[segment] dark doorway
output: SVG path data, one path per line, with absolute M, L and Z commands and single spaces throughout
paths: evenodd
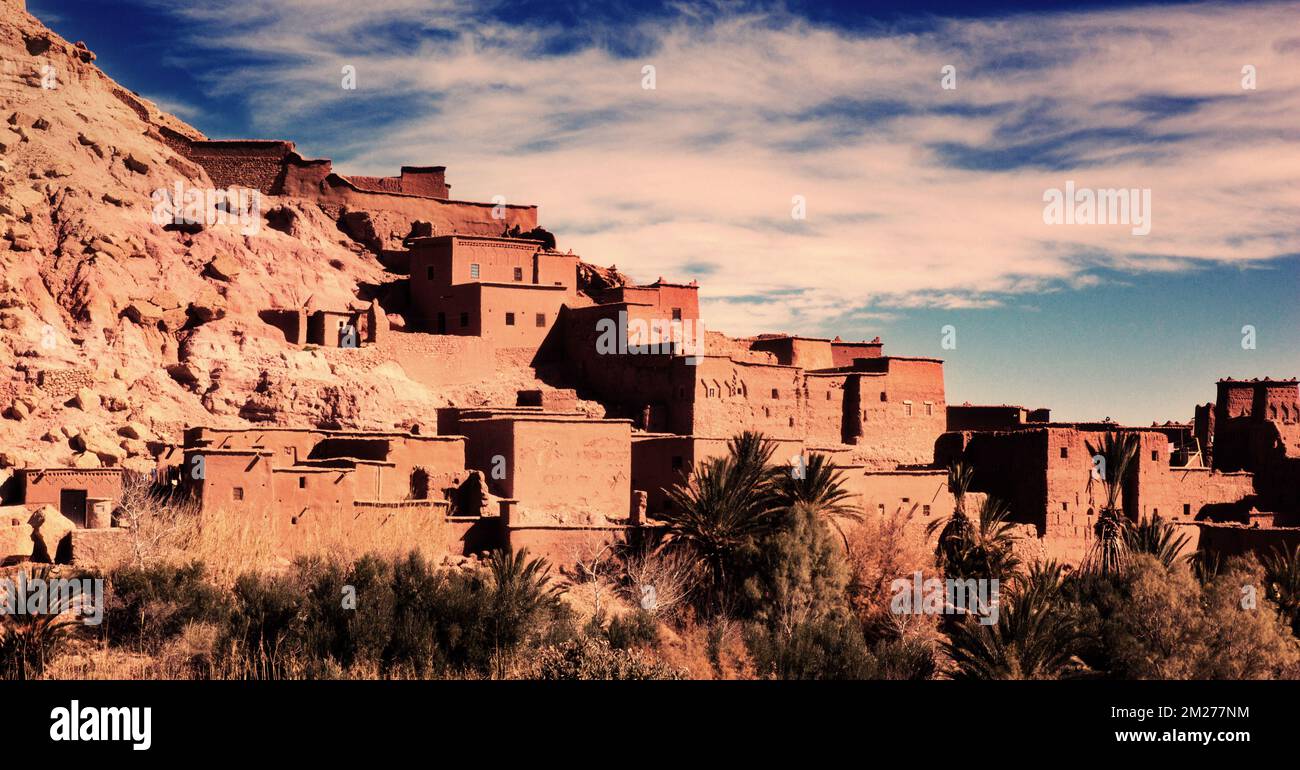
M 75 490 L 65 489 L 60 491 L 60 513 L 79 527 L 85 528 L 86 524 L 87 490 Z

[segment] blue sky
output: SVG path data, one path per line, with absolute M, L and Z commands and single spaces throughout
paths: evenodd
M 776 331 L 885 340 L 887 353 L 944 357 L 949 401 L 1051 406 L 1057 419 L 1186 420 L 1220 377 L 1300 376 L 1300 5 L 1077 3 L 1064 13 L 1056 3 L 574 3 L 477 3 L 458 0 L 299 0 L 243 5 L 147 0 L 28 0 L 29 10 L 70 40 L 86 40 L 105 72 L 214 137 L 290 138 L 309 156 L 331 157 L 342 173 L 393 174 L 399 164 L 446 164 L 455 197 L 538 203 L 543 224 L 588 261 L 617 265 L 641 281 L 699 279 L 707 324 L 733 334 Z M 1045 225 L 1043 195 L 1068 183 L 1089 189 L 1150 189 L 1151 231 L 1140 236 L 1124 225 Z M 343 65 L 357 68 L 357 89 L 339 87 Z M 956 350 L 939 347 L 944 325 L 956 327 Z M 1244 325 L 1256 327 L 1257 348 L 1241 348 Z M 954 67 L 956 88 L 941 87 L 941 67 Z M 645 88 L 645 66 L 655 69 L 655 88 Z

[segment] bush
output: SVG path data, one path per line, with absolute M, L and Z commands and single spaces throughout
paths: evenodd
M 844 617 L 826 617 L 796 625 L 790 633 L 754 626 L 750 631 L 747 642 L 759 675 L 785 680 L 852 680 L 872 678 L 876 671 L 876 663 L 867 649 L 860 628 L 856 622 Z
M 585 636 L 554 646 L 549 646 L 540 650 L 530 673 L 534 678 L 551 681 L 562 680 L 678 680 L 684 678 L 684 674 L 646 656 L 642 651 L 613 649 L 605 640 L 598 637 Z
M 207 582 L 205 566 L 196 561 L 184 566 L 162 564 L 145 568 L 127 567 L 112 572 L 109 577 L 110 591 L 105 610 L 104 633 L 110 643 L 120 645 L 135 643 L 145 650 L 156 650 L 160 644 L 179 635 L 188 624 L 202 622 L 223 624 L 230 610 L 229 601 L 219 589 Z
M 614 617 L 610 622 L 606 634 L 611 647 L 615 649 L 626 649 L 638 646 L 650 647 L 659 643 L 659 628 L 654 616 L 645 609 L 638 610 Z
M 937 668 L 933 648 L 930 644 L 914 639 L 880 640 L 871 647 L 871 663 L 867 678 L 885 680 L 927 680 L 933 678 Z
M 245 572 L 237 579 L 234 589 L 234 606 L 221 640 L 220 651 L 228 673 L 234 678 L 264 680 L 290 678 L 300 673 L 299 667 L 303 626 L 304 592 L 301 583 L 293 577 L 274 577 Z
M 358 664 L 378 665 L 391 636 L 394 600 L 393 593 L 393 569 L 391 564 L 375 556 L 364 556 L 347 568 L 337 563 L 299 562 L 299 568 L 309 576 L 309 588 L 306 595 L 304 627 L 303 632 L 305 649 L 314 659 L 331 660 L 346 670 Z

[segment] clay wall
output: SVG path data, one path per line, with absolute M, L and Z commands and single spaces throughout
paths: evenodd
M 467 437 L 467 464 L 484 472 L 495 495 L 520 500 L 514 524 L 607 524 L 610 520 L 627 519 L 631 503 L 631 423 L 621 420 L 588 420 L 564 417 L 535 417 L 513 416 L 460 420 L 460 429 Z M 505 479 L 497 479 L 491 474 L 495 454 L 505 457 Z
M 534 285 L 503 285 L 477 284 L 480 296 L 481 335 L 491 340 L 498 348 L 521 347 L 536 348 L 545 340 L 556 320 L 567 296 L 566 291 L 559 287 Z
M 854 360 L 861 358 L 881 358 L 883 345 L 878 339 L 876 341 L 868 342 L 853 342 L 831 341 L 832 367 L 848 367 L 853 365 Z
M 631 451 L 632 489 L 647 492 L 647 512 L 653 514 L 664 510 L 668 500 L 664 490 L 678 483 L 682 483 L 698 463 L 728 454 L 728 438 L 712 438 L 666 434 L 633 433 Z M 777 441 L 772 461 L 775 465 L 790 466 L 804 451 L 804 442 L 796 440 Z
M 1252 553 L 1258 556 L 1264 556 L 1279 548 L 1290 551 L 1300 545 L 1300 528 L 1292 527 L 1261 527 L 1257 528 L 1234 525 L 1201 524 L 1199 541 L 1201 549 L 1224 560 L 1232 556 Z
M 702 356 L 695 367 L 693 421 L 687 432 L 704 435 L 733 435 L 744 430 L 756 430 L 778 439 L 798 439 L 804 436 L 803 416 L 805 412 L 802 369 L 792 367 L 738 362 L 726 357 Z
M 769 352 L 775 356 L 777 363 L 788 366 L 795 366 L 810 370 L 832 368 L 835 364 L 830 340 L 787 336 L 778 337 L 758 337 L 751 342 L 751 349 Z
M 674 320 L 699 320 L 698 286 L 658 283 L 645 286 L 624 286 L 614 287 L 602 293 L 598 299 L 603 304 L 626 303 L 648 306 L 653 309 L 653 317 Z
M 1010 430 L 1023 426 L 1031 421 L 1029 411 L 1023 407 L 1011 405 L 950 405 L 946 406 L 946 427 L 948 431 L 983 430 Z
M 846 415 L 857 411 L 857 402 L 853 393 L 846 388 L 846 382 L 857 377 L 852 374 L 837 373 L 833 374 L 809 374 L 805 376 L 805 392 L 803 421 L 805 438 L 812 443 L 849 444 L 855 436 L 854 428 L 846 424 Z
M 660 353 L 635 352 L 603 354 L 598 347 L 605 323 L 617 324 L 619 310 L 627 307 L 622 305 L 602 305 L 582 308 L 566 308 L 562 315 L 563 326 L 554 349 L 546 352 L 546 360 L 563 365 L 575 382 L 580 384 L 579 395 L 599 400 L 605 405 L 609 416 L 632 419 L 639 428 L 656 432 L 692 433 L 696 369 L 682 358 Z
M 258 190 L 265 195 L 280 194 L 285 159 L 294 149 L 293 142 L 268 140 L 233 140 L 229 141 L 197 141 L 189 143 L 187 157 L 204 168 L 216 188 L 244 187 Z
M 440 166 L 428 167 L 402 166 L 399 177 L 380 177 L 349 175 L 347 178 L 357 186 L 370 191 L 395 193 L 445 199 L 449 197 L 449 187 L 445 181 L 445 167 Z
M 120 469 L 89 469 L 53 468 L 49 469 L 25 469 L 19 472 L 24 505 L 31 507 L 47 504 L 60 509 L 63 490 L 84 491 L 88 499 L 104 499 L 116 501 L 120 498 L 122 489 L 122 473 Z
M 885 357 L 877 359 L 861 359 L 863 374 L 859 382 L 862 426 L 861 444 L 865 449 L 864 460 L 879 470 L 899 464 L 926 464 L 934 460 L 934 443 L 946 428 L 946 408 L 943 379 L 942 362 L 932 359 L 905 359 L 894 357 Z

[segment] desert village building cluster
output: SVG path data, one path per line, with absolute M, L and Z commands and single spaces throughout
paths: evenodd
M 493 350 L 518 350 L 547 387 L 520 390 L 513 403 L 459 405 L 416 416 L 389 431 L 346 430 L 335 426 L 270 424 L 249 413 L 242 428 L 191 425 L 183 434 L 151 445 L 158 478 L 186 486 L 208 513 L 258 518 L 287 549 L 311 542 L 312 530 L 381 528 L 394 517 L 430 517 L 446 522 L 464 554 L 510 545 L 563 560 L 573 547 L 651 531 L 669 501 L 664 492 L 702 460 L 725 452 L 727 439 L 744 430 L 761 431 L 778 443 L 777 460 L 792 464 L 814 452 L 829 456 L 866 514 L 910 513 L 920 523 L 952 513 L 945 469 L 960 457 L 975 467 L 972 489 L 1005 500 L 1029 550 L 1076 563 L 1088 549 L 1104 492 L 1093 479 L 1089 447 L 1115 429 L 1137 434 L 1142 449 L 1123 496 L 1129 516 L 1160 515 L 1179 524 L 1203 546 L 1226 554 L 1300 542 L 1300 392 L 1296 380 L 1220 380 L 1215 402 L 1196 406 L 1191 422 L 1144 427 L 1052 422 L 1048 409 L 947 403 L 942 360 L 886 353 L 880 340 L 854 342 L 775 333 L 739 340 L 703 328 L 696 282 L 636 285 L 556 248 L 554 236 L 539 227 L 537 206 L 455 200 L 441 167 L 403 167 L 395 177 L 341 176 L 327 160 L 302 158 L 289 141 L 207 141 L 155 124 L 156 135 L 221 188 L 243 187 L 316 205 L 393 275 L 401 291 L 338 308 L 286 302 L 258 310 L 263 322 L 283 333 L 285 346 L 338 348 L 341 355 L 383 355 L 408 370 L 436 369 L 492 377 L 482 363 Z M 76 527 L 44 557 L 76 560 L 122 530 L 112 511 L 123 485 L 123 468 L 23 468 L 5 491 L 7 505 L 56 508 Z M 0 520 L 15 536 L 0 537 L 1 558 L 30 554 L 31 527 L 20 515 Z M 377 222 L 410 230 L 402 249 L 390 249 L 375 235 Z M 75 395 L 53 372 L 37 386 Z M 148 122 L 151 114 L 122 91 L 117 96 Z M 577 406 L 584 400 L 604 407 L 601 417 Z M 272 210 L 266 220 L 274 230 L 288 227 Z M 224 271 L 219 257 L 208 273 Z

